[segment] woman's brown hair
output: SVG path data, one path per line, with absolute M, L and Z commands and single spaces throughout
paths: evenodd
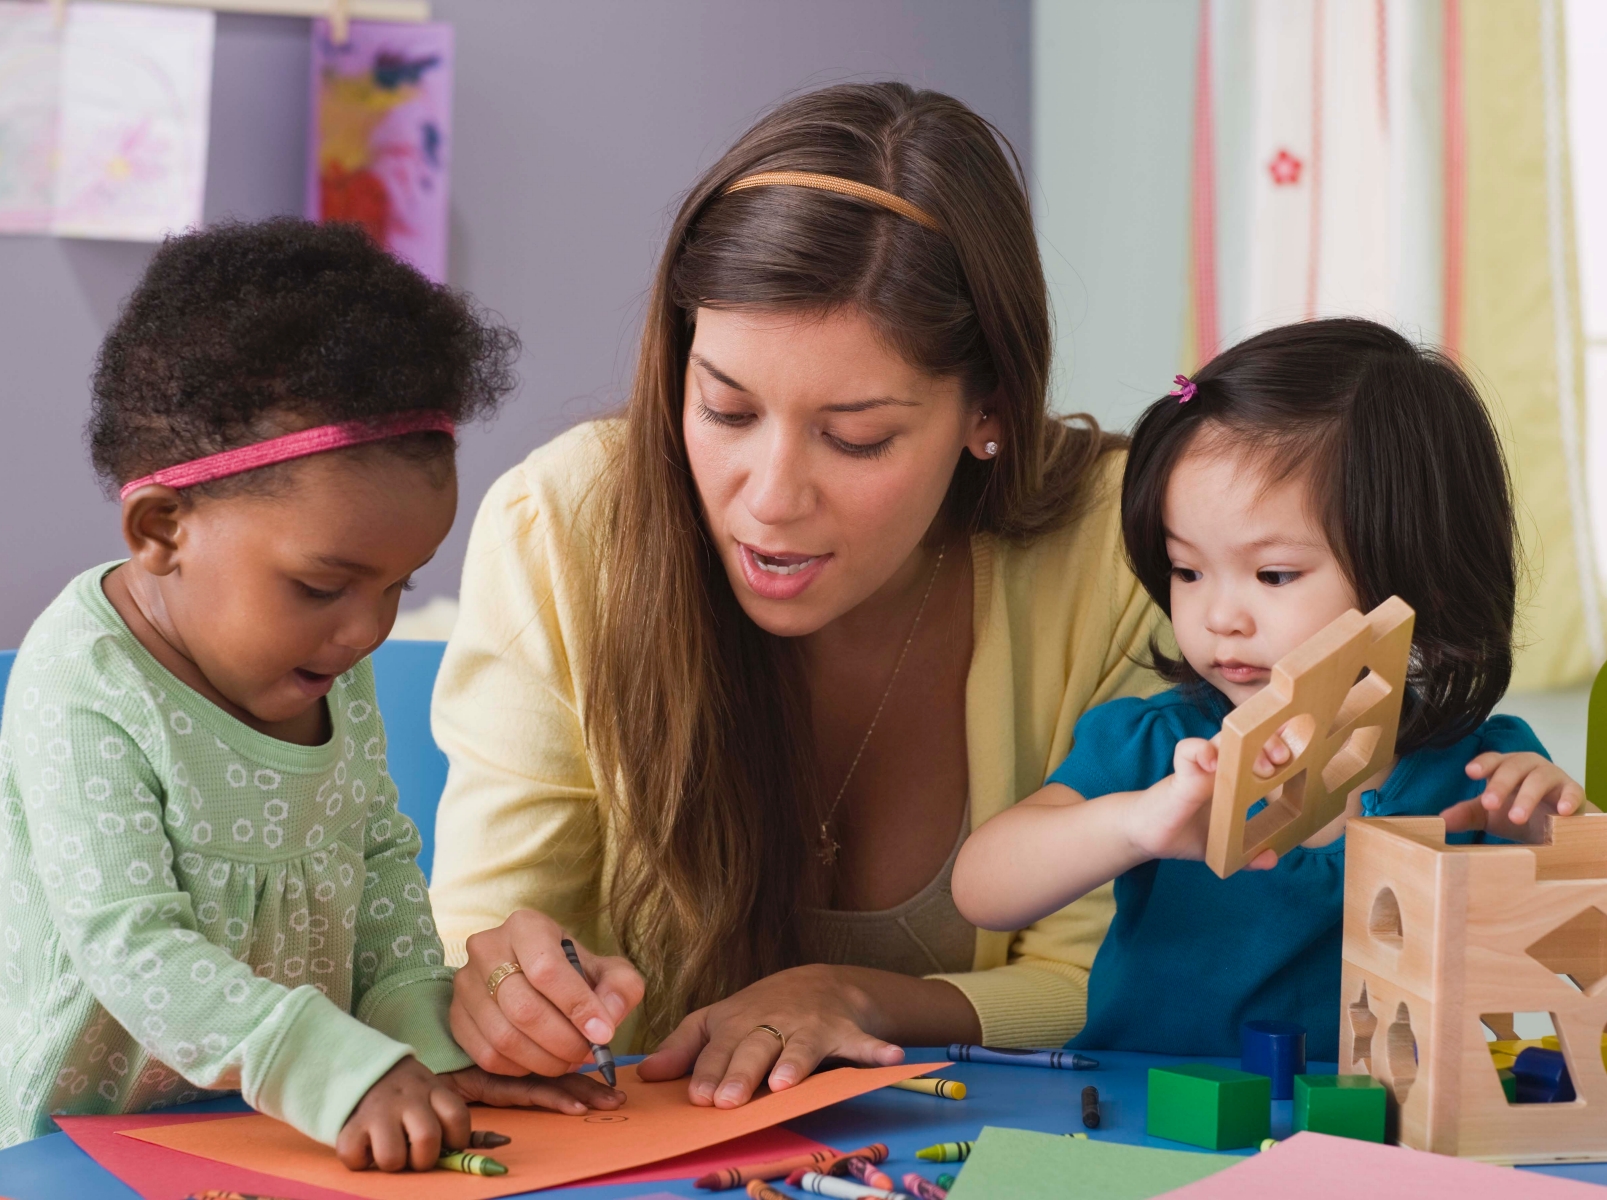
M 1019 164 L 999 131 L 954 98 L 893 83 L 829 87 L 785 102 L 759 121 L 698 182 L 680 207 L 654 280 L 616 471 L 601 493 L 612 508 L 599 591 L 598 642 L 589 670 L 585 723 L 594 758 L 614 774 L 598 781 L 608 794 L 619 847 L 611 868 L 609 916 L 625 951 L 647 978 L 647 1035 L 661 1038 L 683 1014 L 806 958 L 797 918 L 810 899 L 808 861 L 821 813 L 807 687 L 794 644 L 760 630 L 742 611 L 706 531 L 682 436 L 684 378 L 697 309 L 709 307 L 862 311 L 894 350 L 927 373 L 961 379 L 968 404 L 985 405 L 998 421 L 999 455 L 986 464 L 962 453 L 934 538 L 974 531 L 1024 541 L 1074 519 L 1090 499 L 1096 459 L 1116 442 L 1088 419 L 1054 420 L 1045 404 L 1051 335 L 1045 287 Z M 829 174 L 891 192 L 935 217 L 942 233 L 862 200 L 789 185 L 725 193 L 731 182 L 763 170 Z

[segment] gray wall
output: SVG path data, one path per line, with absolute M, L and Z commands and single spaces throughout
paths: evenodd
M 845 79 L 895 77 L 955 93 L 997 123 L 1026 155 L 1030 147 L 1031 0 L 435 0 L 435 13 L 458 29 L 451 277 L 518 328 L 524 338 L 523 387 L 491 428 L 466 431 L 462 456 L 463 502 L 458 527 L 420 580 L 413 602 L 455 591 L 471 512 L 491 480 L 531 449 L 581 419 L 619 404 L 627 378 L 644 289 L 677 198 L 751 120 L 784 94 Z M 75 572 L 120 553 L 115 508 L 97 492 L 80 441 L 95 347 L 150 252 L 133 244 L 0 237 L 0 647 L 16 644 L 35 615 Z M 307 55 L 307 25 L 296 20 L 222 16 L 218 23 L 206 218 L 299 212 L 303 185 Z

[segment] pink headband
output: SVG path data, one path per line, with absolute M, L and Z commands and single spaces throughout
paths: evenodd
M 251 470 L 341 448 L 350 447 L 417 432 L 438 432 L 455 435 L 455 424 L 444 412 L 422 410 L 374 421 L 355 420 L 311 428 L 167 467 L 123 485 L 119 494 L 122 500 L 141 487 L 157 484 L 179 489 L 229 477 Z

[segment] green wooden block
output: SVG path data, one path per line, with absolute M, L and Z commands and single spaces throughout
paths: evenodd
M 1180 1064 L 1169 1067 L 1149 1069 L 1148 1079 L 1147 1131 L 1150 1135 L 1214 1150 L 1253 1147 L 1270 1134 L 1270 1078 L 1228 1068 L 1199 1064 Z
M 1387 1092 L 1383 1085 L 1369 1075 L 1298 1075 L 1294 1081 L 1294 1131 L 1309 1131 L 1382 1143 L 1385 1139 Z

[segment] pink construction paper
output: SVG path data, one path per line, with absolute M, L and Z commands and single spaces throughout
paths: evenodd
M 1531 1172 L 1515 1173 L 1513 1169 L 1419 1151 L 1303 1131 L 1267 1151 L 1246 1157 L 1241 1163 L 1166 1194 L 1169 1200 L 1286 1200 L 1297 1195 L 1302 1200 L 1392 1200 L 1511 1200 L 1518 1196 L 1540 1200 L 1602 1200 L 1602 1188 L 1590 1184 Z
M 277 1197 L 283 1200 L 355 1200 L 350 1194 L 281 1178 L 171 1150 L 118 1134 L 122 1130 L 219 1120 L 239 1116 L 239 1112 L 170 1114 L 152 1113 L 112 1116 L 84 1117 L 57 1116 L 56 1122 L 68 1136 L 100 1165 L 147 1200 L 182 1200 L 195 1193 L 211 1189 Z

